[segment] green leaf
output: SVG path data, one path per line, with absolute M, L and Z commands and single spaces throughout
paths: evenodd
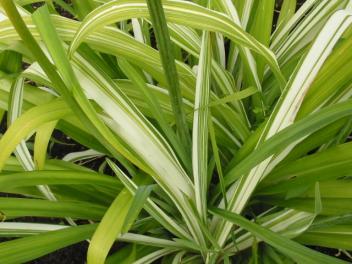
M 277 23 L 277 28 L 285 26 L 288 22 L 289 20 L 295 13 L 297 2 L 297 0 L 284 0 L 282 4 L 279 17 Z
M 113 264 L 117 262 L 119 262 L 122 264 L 129 264 L 136 260 L 137 256 L 137 252 L 138 253 L 141 251 L 142 251 L 142 255 L 144 252 L 140 249 L 138 250 L 136 245 L 134 244 L 123 247 L 113 254 L 107 258 L 106 263 L 107 264 Z M 143 247 L 142 247 L 143 249 L 145 248 Z
M 250 87 L 248 88 L 247 88 L 238 92 L 236 92 L 230 95 L 220 98 L 209 103 L 210 108 L 211 107 L 216 106 L 222 104 L 228 103 L 230 102 L 244 99 L 258 92 L 256 88 L 254 87 Z
M 167 80 L 169 91 L 171 104 L 175 115 L 176 121 L 176 126 L 180 136 L 182 142 L 184 146 L 188 146 L 191 141 L 185 114 L 182 105 L 182 99 L 181 92 L 179 87 L 179 83 L 178 74 L 176 68 L 174 55 L 173 50 L 171 43 L 167 25 L 163 7 L 162 6 L 161 0 L 147 0 L 148 8 L 153 26 L 156 40 L 157 42 L 164 71 Z
M 211 62 L 212 58 L 211 41 L 210 32 L 203 31 L 202 40 L 201 52 L 198 66 L 195 99 L 195 108 L 193 121 L 192 150 L 192 155 L 193 173 L 195 188 L 196 206 L 201 219 L 206 223 L 207 215 L 207 201 L 208 179 L 207 175 L 208 167 L 208 108 L 211 84 Z
M 320 215 L 324 215 L 328 216 L 348 214 L 352 212 L 352 208 L 351 204 L 352 198 L 322 198 L 321 200 L 322 206 L 322 210 Z M 292 208 L 296 210 L 301 210 L 306 212 L 310 212 L 314 213 L 315 209 L 314 210 L 315 204 L 315 198 L 299 197 L 294 198 L 285 200 L 284 198 L 270 199 L 267 200 L 267 203 L 274 205 L 281 206 L 288 208 Z
M 219 149 L 217 144 L 215 134 L 213 122 L 211 119 L 211 113 L 209 110 L 209 122 L 208 120 L 209 128 L 209 132 L 212 148 L 215 162 L 217 171 L 218 173 L 221 191 L 224 200 L 225 208 L 226 208 L 228 204 L 227 203 L 226 190 L 224 178 L 221 161 L 219 153 Z
M 94 1 L 92 0 L 73 0 L 73 6 L 75 11 L 76 11 L 79 18 L 80 19 L 82 20 L 86 15 L 94 9 L 95 5 Z
M 10 100 L 8 112 L 8 124 L 11 125 L 22 113 L 23 98 L 24 88 L 24 78 L 20 76 L 16 80 L 13 84 L 9 97 L 10 97 Z M 24 170 L 31 171 L 35 169 L 35 165 L 26 144 L 25 139 L 23 139 L 16 148 L 14 152 L 17 158 L 20 162 Z M 56 199 L 48 186 L 38 186 L 38 189 L 44 194 L 47 199 L 55 201 Z M 56 125 L 56 121 L 52 121 L 55 123 Z
M 166 214 L 149 198 L 147 198 L 145 208 L 150 215 L 154 217 L 156 221 L 157 221 L 172 233 L 182 238 L 190 238 L 189 234 L 181 227 L 170 217 Z M 138 186 L 114 163 L 111 160 L 107 159 L 107 162 L 116 175 L 120 180 L 123 185 L 132 193 L 136 193 Z
M 66 115 L 70 114 L 70 111 L 64 102 L 60 100 L 55 100 L 53 102 L 32 108 L 15 121 L 0 140 L 0 149 L 2 150 L 0 154 L 0 170 L 3 166 L 7 159 L 10 155 L 15 149 L 18 144 L 32 132 L 37 128 L 46 123 L 60 119 Z
M 44 224 L 42 223 L 37 223 L 15 222 L 1 222 L 0 225 L 0 236 L 3 237 L 21 237 L 30 236 L 43 233 L 50 231 L 60 230 L 69 227 L 65 225 Z
M 104 213 L 106 209 L 105 207 L 85 202 L 75 201 L 49 201 L 36 199 L 14 198 L 0 198 L 0 205 L 2 213 L 8 218 L 17 217 L 31 216 L 42 217 L 69 217 L 77 219 L 85 219 L 100 220 Z
M 249 32 L 259 41 L 265 46 L 269 46 L 270 41 L 270 37 L 272 29 L 272 24 L 274 16 L 275 0 L 259 0 L 253 7 L 253 11 L 251 23 Z M 263 77 L 265 63 L 262 58 L 257 58 L 256 60 L 258 71 L 258 75 L 260 79 Z
M 145 205 L 146 200 L 150 194 L 154 186 L 150 185 L 148 186 L 139 186 L 137 190 L 133 196 L 133 200 L 131 204 L 128 212 L 125 218 L 125 220 L 121 230 L 122 233 L 126 233 L 131 227 L 136 219 L 137 219 L 138 215 L 142 209 Z
M 351 153 L 352 143 L 345 143 L 318 153 L 310 155 L 278 167 L 274 169 L 262 183 L 258 187 L 258 193 L 264 193 L 268 194 L 283 193 L 293 188 L 297 188 L 305 186 L 308 187 L 312 186 L 317 181 L 323 181 L 348 175 L 352 172 L 351 162 L 352 158 Z
M 36 130 L 36 134 L 34 146 L 34 161 L 36 169 L 41 170 L 44 168 L 45 164 L 47 150 L 51 135 L 56 127 L 57 123 L 57 121 L 52 121 L 41 126 Z
M 90 238 L 96 227 L 96 225 L 83 225 L 81 226 L 65 228 L 61 230 L 47 232 L 43 234 L 36 235 L 5 242 L 0 243 L 0 258 L 4 264 L 10 264 L 23 263 L 40 257 L 58 249 L 74 244 L 86 239 Z
M 152 263 L 157 260 L 161 258 L 162 257 L 175 252 L 179 250 L 175 249 L 159 249 L 161 250 L 154 251 L 154 252 L 147 255 L 146 256 L 135 261 L 134 264 L 148 264 Z
M 190 170 L 190 159 L 184 147 L 182 147 L 181 143 L 176 136 L 175 132 L 172 129 L 168 123 L 165 115 L 161 109 L 160 103 L 155 99 L 151 89 L 147 85 L 145 81 L 142 76 L 143 73 L 137 69 L 134 65 L 130 64 L 127 60 L 119 59 L 119 65 L 124 72 L 129 78 L 136 87 L 140 89 L 149 106 L 149 108 L 152 113 L 153 117 L 157 120 L 160 127 L 164 133 L 171 144 L 174 148 L 186 167 Z M 170 93 L 171 98 L 173 93 Z
M 320 187 L 319 182 L 316 182 L 315 187 L 315 205 L 314 210 L 316 215 L 318 215 L 322 212 L 323 208 L 321 197 L 320 191 Z
M 5 50 L 0 53 L 0 70 L 9 74 L 15 74 L 19 72 L 20 72 L 22 64 L 22 56 L 21 54 L 11 50 Z
M 106 212 L 100 223 L 97 228 L 93 236 L 88 249 L 87 258 L 87 264 L 95 263 L 94 264 L 104 263 L 107 256 L 112 245 L 116 239 L 121 234 L 124 223 L 127 215 L 131 206 L 133 197 L 127 189 L 123 189 L 116 198 Z
M 341 249 L 352 250 L 352 240 L 351 225 L 335 225 L 327 227 L 321 227 L 313 228 L 295 239 L 297 242 L 307 244 L 305 245 L 318 246 L 332 248 L 337 248 Z
M 101 185 L 117 191 L 121 189 L 121 185 L 116 179 L 96 173 L 79 171 L 80 170 L 62 170 L 46 171 L 23 172 L 6 174 L 2 174 L 0 178 L 1 188 L 13 188 L 25 186 L 32 186 L 44 184 L 60 184 L 58 185 L 82 184 Z
M 241 216 L 237 214 L 229 212 L 225 210 L 215 208 L 210 210 L 210 212 L 216 215 L 220 216 L 233 223 L 242 227 L 250 232 L 270 245 L 274 247 L 284 254 L 291 257 L 294 260 L 300 263 L 313 263 L 320 264 L 324 263 L 328 264 L 337 263 L 346 263 L 346 262 L 326 255 L 303 246 L 295 242 L 273 232 L 248 220 Z

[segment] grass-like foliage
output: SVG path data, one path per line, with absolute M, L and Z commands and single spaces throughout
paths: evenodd
M 348 142 L 352 129 L 352 0 L 309 0 L 299 4 L 296 0 L 162 0 L 78 0 L 70 1 L 0 0 L 0 114 L 4 127 L 0 142 L 0 236 L 8 239 L 0 244 L 0 263 L 23 263 L 84 240 L 89 242 L 87 264 L 116 263 L 214 264 L 219 263 L 345 263 L 352 248 L 352 144 Z M 56 157 L 52 151 L 59 146 L 65 152 L 62 159 Z M 74 144 L 83 151 L 65 151 L 65 144 Z M 74 139 L 67 143 L 58 141 L 53 134 Z M 56 222 L 48 223 L 47 218 L 58 218 Z

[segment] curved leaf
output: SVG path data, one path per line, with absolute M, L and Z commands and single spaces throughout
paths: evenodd
M 180 1 L 164 1 L 163 6 L 167 20 L 171 22 L 177 23 L 209 31 L 213 31 L 221 33 L 227 36 L 236 43 L 243 45 L 253 50 L 263 56 L 271 67 L 281 85 L 285 85 L 285 80 L 278 66 L 274 55 L 266 48 L 229 19 L 229 18 L 219 13 L 209 10 L 190 2 Z M 71 44 L 70 53 L 72 53 L 87 36 L 90 32 L 96 28 L 126 19 L 139 17 L 144 18 L 148 18 L 148 10 L 145 2 L 140 0 L 119 0 L 112 1 L 96 9 L 87 16 Z

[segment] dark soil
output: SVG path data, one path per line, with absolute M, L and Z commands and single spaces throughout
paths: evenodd
M 86 241 L 79 243 L 54 252 L 38 259 L 27 263 L 30 264 L 64 264 L 62 263 L 69 264 L 84 264 L 85 262 L 86 256 L 86 252 L 88 247 L 88 243 Z

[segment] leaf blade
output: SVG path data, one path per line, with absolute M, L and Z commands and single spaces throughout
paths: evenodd
M 161 0 L 146 0 L 148 8 L 152 22 L 157 42 L 164 71 L 167 81 L 170 94 L 170 99 L 172 106 L 176 119 L 176 126 L 178 131 L 180 135 L 181 141 L 184 146 L 188 146 L 191 141 L 185 114 L 182 105 L 182 99 L 181 92 L 179 86 L 179 81 L 175 63 L 175 60 L 167 25 L 163 7 L 162 6 Z
M 307 248 L 297 243 L 275 233 L 250 221 L 241 216 L 234 213 L 229 212 L 225 210 L 214 208 L 210 212 L 216 215 L 223 217 L 229 221 L 239 225 L 252 233 L 262 239 L 269 244 L 285 254 L 293 258 L 293 260 L 298 261 L 304 263 L 323 263 L 327 264 L 332 263 L 346 263 L 346 262 L 326 255 L 316 251 Z

